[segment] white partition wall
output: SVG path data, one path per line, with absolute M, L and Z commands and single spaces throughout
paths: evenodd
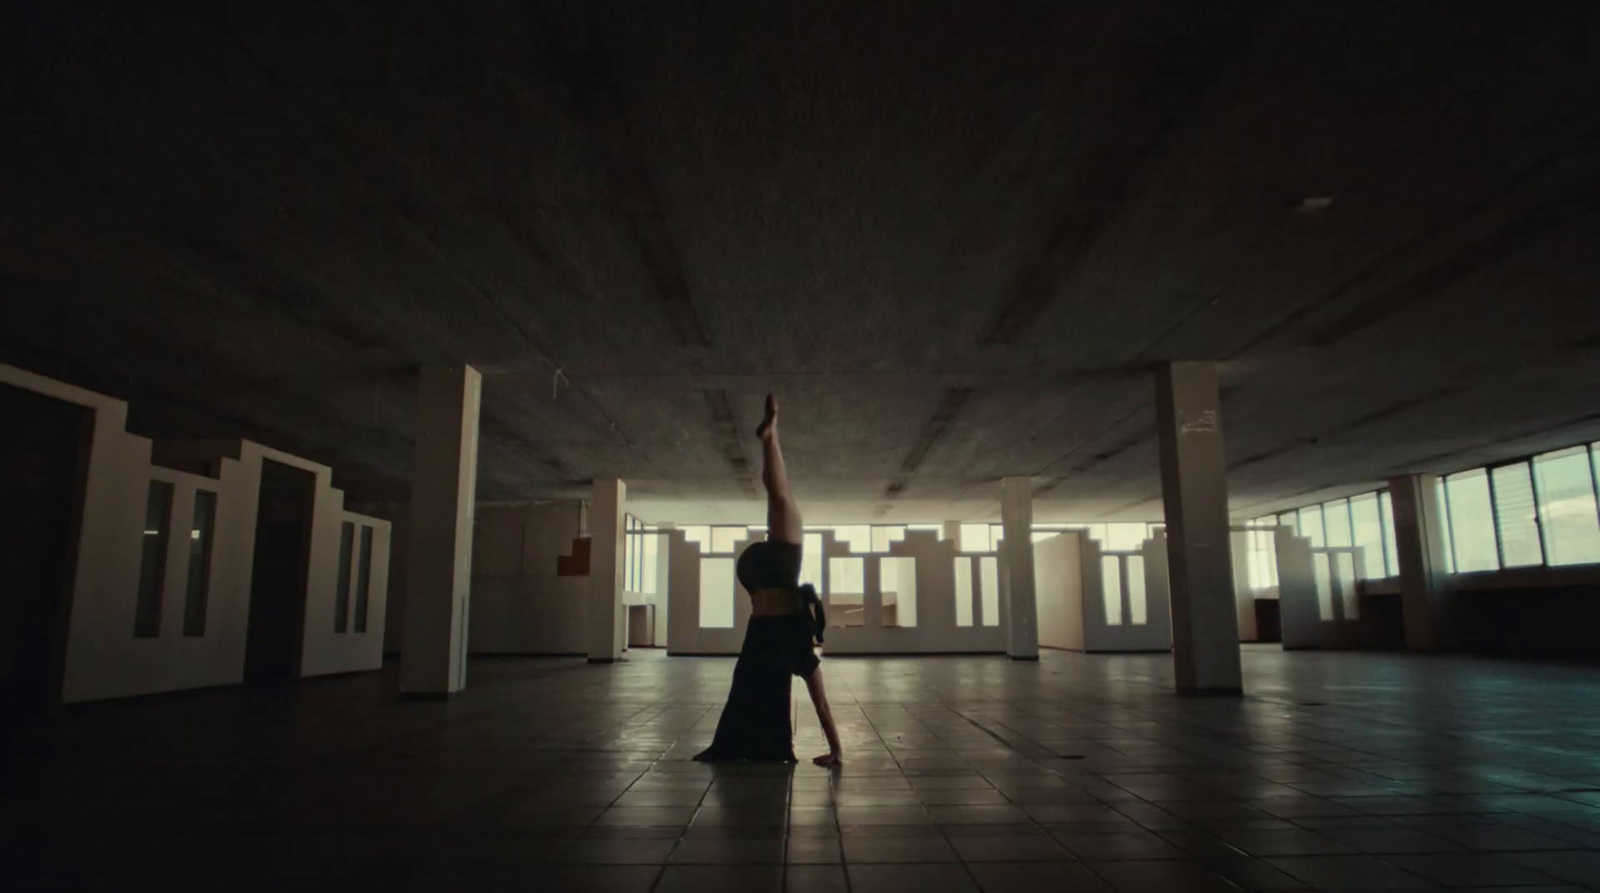
M 992 546 L 981 553 L 958 553 L 956 542 L 941 540 L 937 532 L 911 530 L 899 541 L 850 542 L 827 530 L 806 532 L 806 581 L 815 585 L 827 608 L 829 623 L 824 651 L 829 654 L 1005 653 L 1007 643 L 999 585 L 998 559 Z M 704 552 L 679 529 L 662 532 L 668 556 L 667 650 L 674 655 L 737 655 L 750 611 L 749 598 L 733 576 L 736 557 L 760 532 L 716 543 L 715 548 Z
M 1278 528 L 1280 606 L 1283 628 L 1283 646 L 1286 650 L 1312 648 L 1332 650 L 1361 648 L 1358 572 L 1364 558 L 1362 547 L 1313 547 L 1308 539 L 1295 536 L 1289 528 Z
M 314 484 L 299 676 L 377 668 L 381 665 L 390 531 L 388 522 L 343 511 L 343 492 L 332 488 L 329 468 L 245 440 L 161 445 L 162 466 L 152 463 L 152 441 L 126 433 L 126 403 L 1 364 L 0 382 L 92 410 L 72 583 L 60 700 L 71 702 L 240 683 L 243 677 L 262 462 L 269 459 L 312 472 Z M 341 590 L 341 531 L 351 524 L 353 550 L 368 542 L 365 587 L 359 589 L 360 557 L 350 560 Z M 335 632 L 337 606 L 345 608 L 344 632 Z
M 1082 572 L 1084 650 L 1088 652 L 1164 652 L 1172 649 L 1172 634 L 1165 534 L 1157 533 L 1134 550 L 1106 551 L 1092 538 L 1080 536 L 1080 561 Z
M 540 503 L 483 503 L 477 507 L 474 534 L 468 647 L 471 654 L 585 655 L 590 576 L 560 574 L 561 560 L 579 548 L 582 503 L 577 499 Z
M 1079 540 L 1087 538 L 1077 532 L 1065 532 L 1034 542 L 1035 574 L 1040 646 L 1054 649 L 1084 651 L 1084 613 L 1082 551 Z
M 1282 647 L 1286 650 L 1322 647 L 1317 587 L 1313 574 L 1312 548 L 1309 540 L 1298 536 L 1288 527 L 1279 527 L 1274 531 L 1277 548 L 1278 578 Z

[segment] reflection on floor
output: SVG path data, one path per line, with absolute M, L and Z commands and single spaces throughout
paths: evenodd
M 846 769 L 835 776 L 809 765 L 704 767 L 687 759 L 710 739 L 733 663 L 634 651 L 628 664 L 592 667 L 577 660 L 477 660 L 467 694 L 449 703 L 397 701 L 391 672 L 311 682 L 285 692 L 216 691 L 69 710 L 53 729 L 21 738 L 22 797 L 4 809 L 13 889 L 319 890 L 830 891 L 1129 891 L 1512 887 L 1571 890 L 1600 887 L 1600 669 L 1374 654 L 1318 654 L 1247 648 L 1248 699 L 1181 700 L 1170 694 L 1170 658 L 1047 653 L 1037 665 L 995 658 L 829 659 L 824 667 L 848 748 Z M 821 752 L 816 722 L 796 686 L 800 754 Z

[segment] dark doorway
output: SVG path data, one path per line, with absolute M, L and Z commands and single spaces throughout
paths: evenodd
M 0 384 L 0 695 L 2 707 L 13 715 L 38 716 L 59 702 L 76 544 L 77 522 L 81 512 L 84 448 L 93 417 L 88 408 Z
M 245 684 L 278 685 L 294 682 L 299 674 L 315 476 L 310 472 L 265 459 L 263 464 L 254 553 L 245 667 Z

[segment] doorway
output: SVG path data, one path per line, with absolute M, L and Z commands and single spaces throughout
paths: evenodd
M 0 385 L 0 702 L 11 715 L 40 716 L 59 702 L 81 506 L 87 439 L 94 414 L 87 408 L 6 385 Z
M 248 685 L 282 685 L 292 683 L 299 677 L 315 479 L 311 472 L 269 460 L 263 460 L 250 596 L 244 681 Z

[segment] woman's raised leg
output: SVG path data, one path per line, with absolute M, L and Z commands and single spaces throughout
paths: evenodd
M 756 434 L 763 444 L 763 481 L 768 497 L 768 539 L 772 541 L 803 544 L 803 531 L 801 518 L 790 490 L 778 437 L 777 414 L 777 400 L 769 394 L 766 399 L 765 416 Z

